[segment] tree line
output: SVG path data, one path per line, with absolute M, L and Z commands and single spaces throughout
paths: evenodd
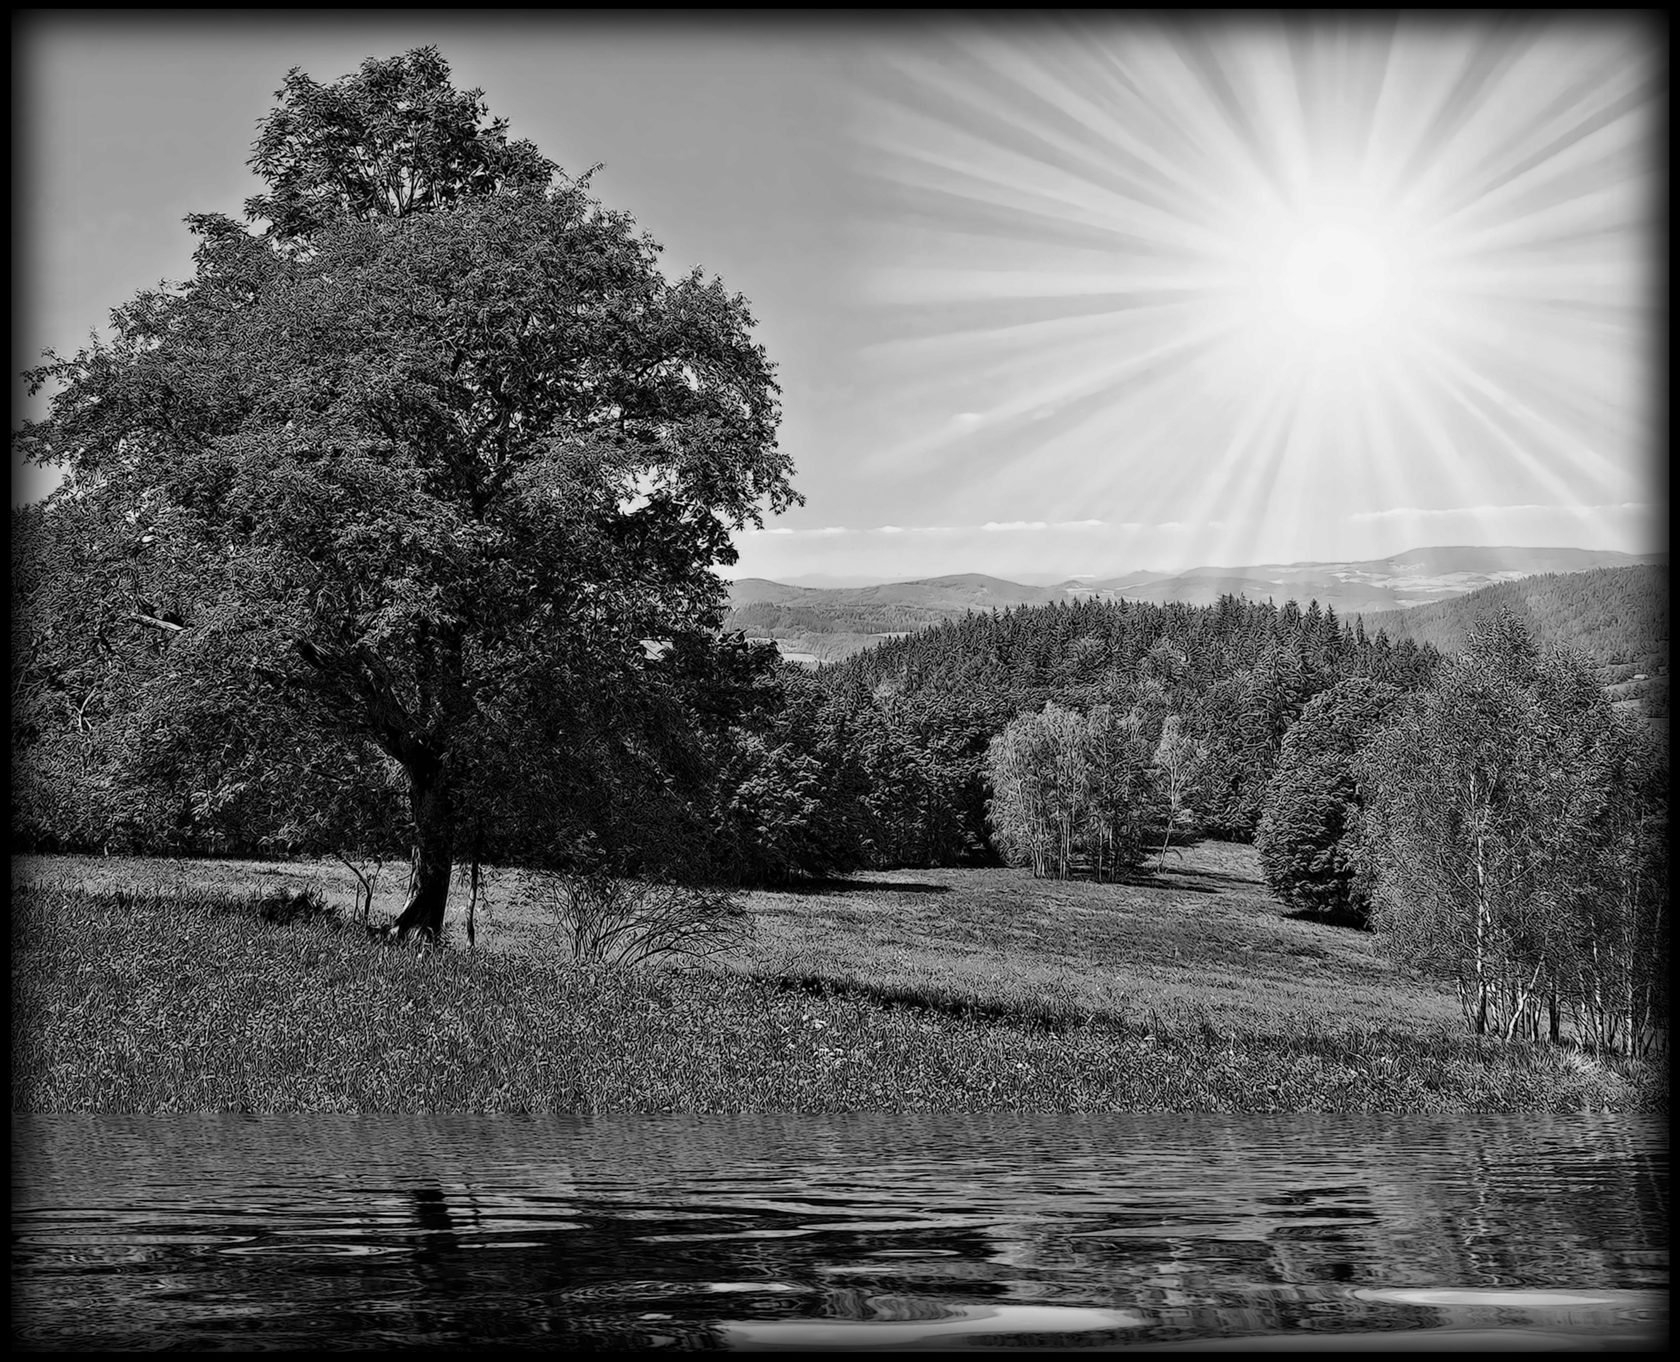
M 1616 709 L 1607 697 L 1592 658 L 1569 648 L 1540 649 L 1516 613 L 1498 608 L 1477 619 L 1464 650 L 1445 663 L 1429 686 L 1409 694 L 1363 680 L 1344 681 L 1310 703 L 1284 742 L 1256 838 L 1265 879 L 1286 906 L 1383 932 L 1397 958 L 1454 984 L 1475 1033 L 1558 1041 L 1565 1030 L 1598 1047 L 1644 1054 L 1667 1043 L 1667 723 Z
M 1566 1021 L 1583 1040 L 1602 1048 L 1646 1054 L 1667 1044 L 1667 727 L 1613 709 L 1588 657 L 1568 649 L 1539 650 L 1517 616 L 1506 610 L 1487 616 L 1431 688 L 1399 704 L 1354 758 L 1364 806 L 1351 825 L 1373 921 L 1404 958 L 1454 980 L 1469 1023 L 1477 1033 L 1559 1040 Z

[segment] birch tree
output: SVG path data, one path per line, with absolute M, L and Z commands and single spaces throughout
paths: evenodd
M 1368 747 L 1360 766 L 1367 786 L 1376 922 L 1403 958 L 1454 979 L 1471 1029 L 1508 1039 L 1541 1036 L 1561 1038 L 1560 1012 L 1571 1016 L 1581 1037 L 1609 1048 L 1628 1048 L 1639 1025 L 1647 1036 L 1666 1026 L 1666 998 L 1651 987 L 1642 958 L 1667 957 L 1658 880 L 1666 880 L 1666 858 L 1653 855 L 1654 837 L 1667 823 L 1628 728 L 1617 723 L 1587 658 L 1561 650 L 1541 656 L 1516 616 L 1504 611 L 1477 622 L 1466 651 L 1442 670 L 1433 688 L 1404 706 Z

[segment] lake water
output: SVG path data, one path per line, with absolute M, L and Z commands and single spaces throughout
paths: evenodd
M 13 1118 L 13 1345 L 36 1349 L 374 1347 L 479 1344 L 584 1348 L 1104 1348 L 1549 1349 L 1659 1346 L 1667 1333 L 1668 1161 L 1665 1123 L 1635 1117 L 1103 1117 L 379 1118 L 206 1116 Z

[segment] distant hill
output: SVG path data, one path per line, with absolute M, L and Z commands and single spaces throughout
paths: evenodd
M 1022 604 L 1038 604 L 1067 599 L 1068 593 L 1060 587 L 1029 586 L 981 574 L 960 574 L 905 582 L 834 588 L 790 586 L 759 578 L 744 578 L 730 584 L 731 609 L 737 610 L 763 603 L 837 610 L 903 607 L 934 611 L 954 610 L 959 614 L 969 609 Z
M 1649 564 L 1566 573 L 1552 572 L 1487 586 L 1470 594 L 1411 609 L 1360 615 L 1368 636 L 1382 630 L 1395 642 L 1405 638 L 1433 645 L 1447 655 L 1461 650 L 1477 617 L 1503 607 L 1527 620 L 1531 633 L 1542 646 L 1570 646 L 1590 654 L 1599 665 L 1601 678 L 1616 700 L 1642 700 L 1648 713 L 1667 715 L 1668 678 L 1668 570 L 1666 565 Z
M 894 637 L 977 610 L 1044 604 L 1069 599 L 1068 593 L 1057 587 L 1028 586 L 981 574 L 961 574 L 900 583 L 841 588 L 794 587 L 758 578 L 745 578 L 732 583 L 724 629 L 775 640 L 784 655 L 799 661 L 837 661 L 886 638 Z
M 1200 567 L 1173 574 L 1133 573 L 1111 579 L 1066 582 L 1068 592 L 1162 603 L 1211 604 L 1222 594 L 1244 595 L 1252 599 L 1296 600 L 1304 606 L 1312 599 L 1343 614 L 1418 607 L 1500 582 L 1546 573 L 1570 573 L 1656 561 L 1659 556 L 1563 548 L 1445 546 L 1418 549 L 1377 560 L 1256 565 L 1251 567 Z
M 802 661 L 837 661 L 877 642 L 977 611 L 1091 598 L 1209 606 L 1228 593 L 1255 601 L 1318 603 L 1346 616 L 1401 610 L 1414 611 L 1497 584 L 1544 574 L 1578 573 L 1666 561 L 1666 555 L 1636 555 L 1581 549 L 1449 546 L 1416 549 L 1384 559 L 1227 567 L 1207 566 L 1174 573 L 1139 572 L 1095 580 L 1070 580 L 1054 586 L 1033 586 L 981 574 L 961 574 L 897 583 L 837 588 L 787 585 L 755 577 L 732 582 L 725 628 L 776 641 L 784 654 Z

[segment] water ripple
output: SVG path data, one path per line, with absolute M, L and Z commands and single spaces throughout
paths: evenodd
M 381 1123 L 284 1120 L 28 1118 L 14 1124 L 14 1343 L 43 1349 L 498 1345 L 550 1348 L 1116 1346 L 1463 1347 L 1496 1339 L 1536 1348 L 1658 1338 L 1667 1327 L 1667 1131 L 1637 1118 L 1455 1118 L 1451 1120 L 1008 1119 L 539 1121 L 404 1118 Z

